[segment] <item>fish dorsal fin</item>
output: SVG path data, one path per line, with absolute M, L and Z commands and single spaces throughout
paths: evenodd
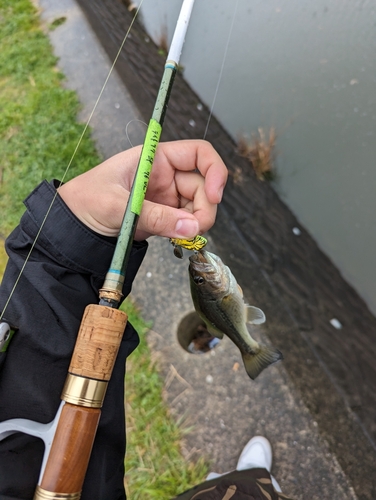
M 248 305 L 245 306 L 245 311 L 246 317 L 248 322 L 252 324 L 261 324 L 265 322 L 266 318 L 264 312 L 260 309 L 256 307 Z

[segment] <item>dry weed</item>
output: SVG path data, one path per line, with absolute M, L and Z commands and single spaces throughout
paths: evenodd
M 248 159 L 252 165 L 258 179 L 261 180 L 271 180 L 275 178 L 275 157 L 276 135 L 275 128 L 272 126 L 267 134 L 264 129 L 260 127 L 258 130 L 258 134 L 253 134 L 250 142 L 243 136 L 238 140 L 237 151 L 239 155 Z

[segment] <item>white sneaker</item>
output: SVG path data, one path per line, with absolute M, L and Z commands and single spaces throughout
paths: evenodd
M 245 446 L 239 458 L 236 470 L 242 470 L 254 468 L 265 468 L 271 474 L 272 461 L 272 449 L 269 441 L 264 436 L 255 436 Z M 271 480 L 274 487 L 277 492 L 283 492 L 275 478 L 271 475 Z
M 239 458 L 236 469 L 237 471 L 255 468 L 264 468 L 271 474 L 272 461 L 272 449 L 269 441 L 264 436 L 255 436 L 245 446 Z M 275 478 L 271 475 L 271 480 L 274 487 L 277 492 L 283 492 Z M 210 480 L 221 476 L 222 475 L 211 471 L 205 480 Z
M 270 474 L 272 463 L 272 450 L 271 446 L 269 442 L 265 437 L 261 436 L 255 436 L 247 443 L 242 452 L 239 458 L 238 463 L 236 469 L 241 470 L 253 468 L 265 468 Z

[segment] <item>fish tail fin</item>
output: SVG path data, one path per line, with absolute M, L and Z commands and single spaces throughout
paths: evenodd
M 284 358 L 281 352 L 275 348 L 262 345 L 259 345 L 258 349 L 256 350 L 254 354 L 243 353 L 242 355 L 246 371 L 250 378 L 254 380 L 265 368 L 274 363 Z

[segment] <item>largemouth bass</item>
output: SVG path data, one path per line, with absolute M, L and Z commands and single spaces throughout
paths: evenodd
M 235 344 L 241 352 L 246 371 L 251 379 L 255 379 L 267 366 L 283 358 L 282 354 L 277 349 L 260 344 L 252 338 L 245 323 L 260 324 L 265 323 L 265 316 L 262 310 L 256 307 L 247 305 L 244 301 L 242 291 L 231 271 L 218 256 L 202 249 L 190 256 L 189 272 L 192 298 L 197 313 L 205 323 L 209 332 L 220 339 L 226 334 Z

